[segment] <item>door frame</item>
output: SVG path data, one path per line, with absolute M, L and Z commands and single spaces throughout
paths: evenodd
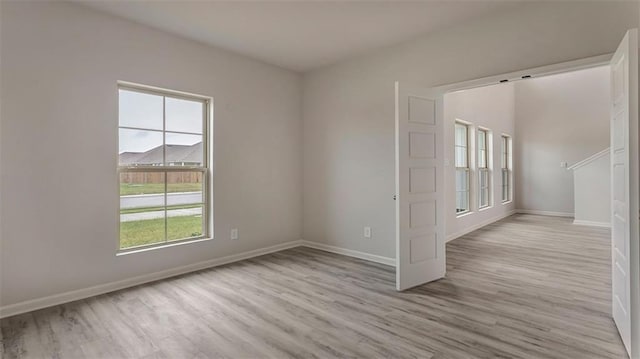
M 506 82 L 513 82 L 523 80 L 530 78 L 537 78 L 557 74 L 565 73 L 603 66 L 609 66 L 614 53 L 609 53 L 600 55 L 569 61 L 538 67 L 510 72 L 476 79 L 441 85 L 431 87 L 439 96 L 443 96 L 448 93 L 493 85 Z M 640 263 L 640 255 L 640 237 L 630 238 L 630 247 L 635 250 L 631 251 L 629 260 L 633 263 Z M 631 292 L 640 292 L 640 273 L 636 270 L 631 270 Z M 640 322 L 640 304 L 636 301 L 632 300 L 631 305 L 631 320 Z M 632 329 L 631 348 L 637 348 L 640 344 L 640 337 Z M 640 162 L 640 153 L 635 153 L 635 158 L 630 158 L 630 161 Z M 444 207 L 448 209 L 446 202 Z M 611 313 L 611 319 L 613 323 L 613 317 Z
M 608 53 L 600 55 L 574 60 L 538 67 L 514 71 L 506 73 L 453 83 L 437 85 L 429 87 L 424 87 L 437 94 L 437 96 L 442 97 L 446 94 L 466 90 L 494 85 L 506 82 L 514 82 L 524 80 L 531 78 L 538 78 L 552 75 L 572 72 L 597 67 L 609 66 L 614 53 Z M 514 183 L 512 190 L 518 185 Z M 447 185 L 445 182 L 445 192 Z
M 526 69 L 470 80 L 447 84 L 432 86 L 431 88 L 439 93 L 443 94 L 498 84 L 506 81 L 511 82 L 529 79 L 523 76 L 537 77 L 541 77 L 603 66 L 608 66 L 614 53 L 608 53 L 600 55 L 538 67 Z

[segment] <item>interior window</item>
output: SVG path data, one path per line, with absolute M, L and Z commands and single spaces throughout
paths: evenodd
M 462 214 L 470 211 L 470 174 L 468 157 L 468 126 L 465 124 L 457 122 L 455 125 L 455 156 L 456 178 L 456 214 Z

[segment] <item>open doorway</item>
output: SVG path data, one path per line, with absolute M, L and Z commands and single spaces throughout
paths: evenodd
M 405 86 L 396 81 L 395 101 L 396 106 L 396 285 L 398 290 L 403 290 L 444 277 L 446 272 L 445 227 L 443 217 L 453 216 L 457 219 L 484 211 L 488 213 L 495 201 L 495 169 L 494 162 L 500 163 L 501 201 L 510 206 L 518 203 L 513 171 L 519 167 L 514 160 L 514 141 L 517 137 L 504 132 L 500 134 L 500 159 L 495 162 L 495 135 L 487 126 L 474 126 L 469 120 L 445 118 L 444 97 L 447 93 L 494 84 L 564 73 L 606 65 L 611 79 L 610 116 L 610 156 L 611 254 L 611 313 L 625 348 L 631 357 L 640 356 L 640 302 L 640 291 L 638 287 L 640 249 L 638 238 L 638 47 L 637 29 L 627 32 L 615 54 L 523 71 L 434 88 Z M 447 229 L 450 239 L 494 222 L 500 218 L 490 218 L 472 224 L 466 229 L 455 232 Z M 576 242 L 565 255 L 579 257 L 580 242 Z M 444 184 L 445 172 L 454 185 L 454 190 L 448 190 Z M 526 261 L 539 261 L 533 252 L 531 256 L 520 257 Z M 574 277 L 568 281 L 597 280 L 588 276 L 584 278 Z M 557 268 L 547 276 L 562 275 L 562 268 Z M 574 292 L 569 292 L 557 299 L 574 298 Z M 560 168 L 569 168 L 569 161 L 560 161 Z M 549 125 L 544 135 L 552 133 L 554 127 Z M 546 294 L 553 296 L 554 287 L 549 287 Z M 455 161 L 457 152 L 467 154 Z M 577 226 L 562 231 L 572 233 Z M 444 145 L 448 140 L 452 141 L 448 147 Z M 452 201 L 444 201 L 452 194 Z M 460 194 L 468 196 L 460 201 Z M 514 121 L 513 128 L 514 134 L 517 126 Z M 449 137 L 444 127 L 449 127 Z M 551 226 L 537 225 L 544 229 Z M 539 148 L 544 151 L 544 143 Z
M 606 227 L 610 226 L 610 157 L 608 151 L 610 144 L 610 66 L 600 66 L 591 68 L 487 86 L 444 94 L 445 136 L 445 182 L 456 186 L 449 186 L 446 194 L 447 212 L 447 239 L 451 240 L 487 224 L 517 212 L 570 218 L 580 224 L 590 224 Z
M 447 218 L 447 263 L 458 272 L 478 273 L 476 279 L 493 281 L 513 308 L 539 312 L 528 321 L 541 328 L 557 328 L 552 317 L 564 318 L 566 325 L 581 328 L 593 326 L 597 355 L 603 357 L 625 357 L 625 348 L 613 324 L 610 220 L 611 216 L 610 93 L 610 67 L 606 65 L 540 77 L 534 77 L 449 93 L 444 95 L 445 144 L 446 148 L 445 171 Z M 586 330 L 580 335 L 591 335 Z

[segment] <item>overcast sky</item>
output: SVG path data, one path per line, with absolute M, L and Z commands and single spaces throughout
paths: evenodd
M 163 113 L 163 97 L 155 95 L 129 91 L 120 89 L 119 94 L 119 126 L 140 128 L 149 130 L 119 129 L 119 153 L 128 152 L 144 152 L 162 145 Z M 166 97 L 166 130 L 202 134 L 203 104 L 199 102 Z M 167 133 L 166 144 L 192 145 L 202 141 L 202 135 Z

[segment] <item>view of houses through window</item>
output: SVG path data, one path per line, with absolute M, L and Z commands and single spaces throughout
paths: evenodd
M 206 137 L 208 100 L 204 99 L 131 87 L 120 86 L 119 91 L 119 164 L 118 168 L 120 185 L 120 248 L 123 249 L 180 240 L 201 238 L 206 235 L 207 181 Z

